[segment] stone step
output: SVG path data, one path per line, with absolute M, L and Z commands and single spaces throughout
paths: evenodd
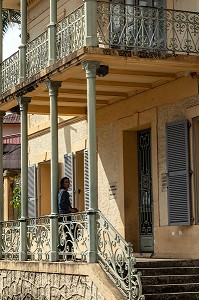
M 168 275 L 150 276 L 142 276 L 141 279 L 143 285 L 156 285 L 161 284 L 159 285 L 167 284 L 171 284 L 195 283 L 199 283 L 199 274 L 191 275 L 185 274 L 187 275 Z
M 199 283 L 189 283 L 185 284 L 179 284 L 153 285 L 143 285 L 143 294 L 162 294 L 166 293 L 168 294 L 173 293 L 192 292 L 199 292 Z
M 199 267 L 199 260 L 197 259 L 193 260 L 189 260 L 171 259 L 152 259 L 140 260 L 138 258 L 135 267 L 138 268 L 149 268 L 168 267 Z
M 145 295 L 145 300 L 199 300 L 199 292 L 191 292 L 187 293 L 175 293 L 167 294 L 169 293 L 159 294 L 151 294 Z
M 158 267 L 160 268 L 137 268 L 138 272 L 139 270 L 143 276 L 150 276 L 167 275 L 186 275 L 186 274 L 190 275 L 197 274 L 199 275 L 199 267 L 160 267 L 162 268 Z

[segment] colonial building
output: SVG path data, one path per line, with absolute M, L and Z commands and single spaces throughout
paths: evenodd
M 5 259 L 16 260 L 15 270 L 23 272 L 29 262 L 34 272 L 48 276 L 50 265 L 55 272 L 63 275 L 70 283 L 69 273 L 79 277 L 82 285 L 83 275 L 87 288 L 94 286 L 96 298 L 89 294 L 83 299 L 118 299 L 117 292 L 108 288 L 108 281 L 102 286 L 96 278 L 94 268 L 90 271 L 83 269 L 99 262 L 111 279 L 119 288 L 123 295 L 131 299 L 142 299 L 140 276 L 134 268 L 134 256 L 149 255 L 158 258 L 198 259 L 199 207 L 198 191 L 199 181 L 199 160 L 197 155 L 199 148 L 199 102 L 198 89 L 199 55 L 199 4 L 197 0 L 117 0 L 113 1 L 81 0 L 20 0 L 3 0 L 1 9 L 21 10 L 21 44 L 18 51 L 0 64 L 1 84 L 1 114 L 19 105 L 21 116 L 21 217 L 19 221 L 4 222 L 1 214 L 2 238 L 1 269 Z M 67 175 L 71 181 L 70 192 L 72 204 L 79 209 L 79 213 L 72 215 L 70 221 L 65 215 L 60 223 L 57 208 L 57 194 L 59 179 Z M 64 251 L 58 252 L 58 240 L 64 241 L 66 237 L 66 226 L 72 237 L 73 247 L 71 254 L 66 241 Z M 62 263 L 58 266 L 49 262 L 68 261 L 70 255 L 75 263 L 66 274 Z M 0 183 L 1 212 L 3 205 L 2 177 Z M 89 264 L 77 263 L 78 259 Z M 13 272 L 14 283 L 18 280 Z M 41 262 L 31 264 L 31 260 Z M 55 289 L 60 294 L 60 286 Z M 14 266 L 7 264 L 8 269 Z

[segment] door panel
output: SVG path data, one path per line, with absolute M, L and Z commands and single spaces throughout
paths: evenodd
M 138 186 L 139 204 L 140 226 L 140 248 L 141 252 L 153 252 L 153 212 L 152 189 L 151 166 L 151 134 L 150 129 L 148 130 L 138 132 L 137 139 L 138 137 Z

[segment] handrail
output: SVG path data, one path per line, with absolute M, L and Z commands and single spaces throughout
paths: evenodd
M 130 300 L 135 299 L 143 300 L 142 289 L 140 278 L 140 273 L 136 270 L 135 265 L 136 261 L 133 255 L 132 245 L 123 238 L 101 212 L 97 210 L 97 238 L 98 242 L 97 246 L 98 261 L 101 266 L 109 277 L 123 294 L 126 297 Z M 70 260 L 74 262 L 78 261 L 82 262 L 86 262 L 87 258 L 89 237 L 88 226 L 88 216 L 87 212 L 80 212 L 63 215 L 57 215 L 58 221 L 58 245 L 59 261 L 66 261 Z M 50 216 L 44 216 L 33 218 L 27 218 L 26 222 L 27 230 L 27 256 L 28 260 L 39 261 L 49 261 L 50 247 Z M 20 242 L 20 220 L 8 221 L 0 222 L 2 229 L 2 255 L 3 259 L 14 260 L 19 260 Z
M 199 53 L 199 12 L 194 12 L 175 10 L 144 6 L 138 6 L 127 4 L 112 2 L 98 1 L 98 17 L 97 21 L 98 27 L 98 33 L 99 43 L 111 47 L 119 47 L 123 49 L 138 51 L 148 51 L 172 53 L 172 54 L 181 53 L 188 54 Z
M 116 285 L 123 294 L 125 296 L 129 299 L 137 299 L 142 300 L 145 298 L 142 294 L 142 287 L 140 277 L 140 273 L 136 271 L 135 265 L 136 261 L 133 255 L 133 249 L 131 244 L 126 242 L 124 239 L 111 224 L 99 210 L 98 212 L 97 226 L 98 246 L 98 259 L 100 264 L 106 273 L 109 277 Z

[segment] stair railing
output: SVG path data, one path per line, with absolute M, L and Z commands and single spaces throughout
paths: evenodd
M 126 297 L 130 300 L 135 299 L 143 300 L 145 298 L 142 294 L 142 287 L 140 277 L 141 274 L 136 270 L 135 265 L 136 261 L 133 255 L 133 249 L 131 244 L 126 242 L 123 238 L 111 224 L 103 215 L 99 210 L 98 214 L 97 225 L 98 247 L 98 259 L 99 263 L 109 277 L 119 289 L 125 297 Z

